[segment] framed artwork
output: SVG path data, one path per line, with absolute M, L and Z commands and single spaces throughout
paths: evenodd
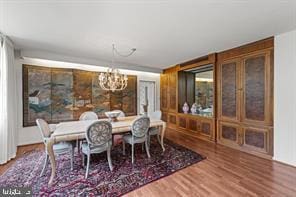
M 128 75 L 128 87 L 122 91 L 116 91 L 114 92 L 102 90 L 99 85 L 98 80 L 99 72 L 94 72 L 75 69 L 53 68 L 29 65 L 23 64 L 23 127 L 36 125 L 35 121 L 38 117 L 44 119 L 49 123 L 56 123 L 64 121 L 78 120 L 81 114 L 86 111 L 94 111 L 100 118 L 104 118 L 105 116 L 104 112 L 117 109 L 124 111 L 127 116 L 137 115 L 137 76 Z

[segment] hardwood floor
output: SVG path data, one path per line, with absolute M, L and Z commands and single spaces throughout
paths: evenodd
M 203 155 L 207 157 L 207 159 L 168 176 L 129 193 L 124 196 L 228 196 L 233 196 L 237 197 L 244 196 L 296 196 L 296 168 L 276 162 L 260 158 L 225 147 L 193 138 L 169 129 L 166 133 L 166 137 L 171 140 Z M 35 149 L 44 149 L 43 144 L 37 144 L 28 146 L 18 147 L 17 158 L 25 152 Z M 15 159 L 5 165 L 0 166 L 0 175 L 14 162 Z

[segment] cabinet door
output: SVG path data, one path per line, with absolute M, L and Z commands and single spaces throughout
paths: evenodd
M 160 103 L 161 107 L 160 105 L 162 111 L 166 111 L 168 108 L 168 74 L 161 74 L 160 83 L 160 89 L 161 99 Z
M 177 93 L 177 72 L 173 72 L 169 74 L 169 81 L 168 79 L 169 83 L 168 85 L 169 87 L 169 111 L 172 112 L 177 112 L 177 95 L 176 97 Z
M 200 130 L 199 134 L 204 135 L 202 136 L 210 137 L 211 139 L 213 132 L 213 127 L 212 120 L 201 120 L 200 123 Z
M 173 114 L 169 113 L 168 116 L 168 123 L 175 126 L 177 123 L 177 118 L 176 114 Z
M 243 58 L 242 73 L 243 98 L 242 111 L 242 121 L 246 123 L 254 123 L 267 124 L 265 125 L 271 124 L 270 114 L 271 110 L 269 109 L 271 100 L 270 89 L 271 78 L 270 69 L 270 52 L 266 52 L 262 53 L 258 53 L 253 55 L 247 56 Z
M 236 148 L 240 147 L 243 143 L 241 135 L 241 130 L 239 125 L 237 124 L 225 122 L 219 122 L 218 127 L 218 141 L 223 144 Z
M 218 102 L 218 116 L 220 120 L 233 121 L 239 121 L 240 117 L 240 113 L 239 109 L 240 103 L 239 95 L 240 86 L 239 73 L 240 61 L 237 59 L 232 59 L 234 60 L 230 60 L 222 62 L 219 66 L 218 83 L 219 83 L 218 90 L 219 99 Z
M 244 126 L 243 129 L 243 148 L 247 149 L 247 150 L 265 153 L 269 153 L 270 151 L 270 138 L 271 132 L 269 129 L 263 128 L 257 128 L 252 126 L 248 127 L 249 126 Z
M 198 133 L 200 130 L 200 121 L 195 118 L 193 118 L 189 117 L 188 120 L 188 129 L 193 132 L 196 133 Z
M 184 116 L 178 115 L 178 127 L 182 129 L 187 129 L 187 120 L 186 116 Z
M 165 122 L 167 122 L 168 116 L 167 112 L 162 111 L 162 115 L 161 119 Z

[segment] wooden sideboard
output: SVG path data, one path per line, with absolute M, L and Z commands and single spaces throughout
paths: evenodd
M 269 38 L 215 54 L 212 54 L 174 66 L 164 70 L 161 76 L 161 109 L 163 113 L 162 119 L 167 122 L 168 127 L 177 131 L 185 133 L 191 136 L 211 141 L 265 158 L 272 158 L 273 152 L 273 54 L 274 38 Z M 205 65 L 210 63 L 214 65 L 214 101 L 214 113 L 213 117 L 205 117 L 188 114 L 180 113 L 180 103 L 185 101 L 183 93 L 179 94 L 178 82 L 182 83 L 177 73 L 185 69 L 197 67 L 201 65 Z

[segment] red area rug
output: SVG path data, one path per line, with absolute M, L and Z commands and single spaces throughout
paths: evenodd
M 90 172 L 88 179 L 84 179 L 85 171 L 82 167 L 81 156 L 76 153 L 75 157 L 74 170 L 70 171 L 70 159 L 68 154 L 57 156 L 57 172 L 54 183 L 50 188 L 47 184 L 49 179 L 51 170 L 48 164 L 46 172 L 42 177 L 39 177 L 44 162 L 45 154 L 43 151 L 36 151 L 26 154 L 17 160 L 14 165 L 7 170 L 0 178 L 0 186 L 26 187 L 31 186 L 33 190 L 34 196 L 119 196 L 129 192 L 149 183 L 171 174 L 179 170 L 196 163 L 204 159 L 201 155 L 165 139 L 165 152 L 163 153 L 161 148 L 156 140 L 152 140 L 150 150 L 151 158 L 148 159 L 146 153 L 142 149 L 141 145 L 136 145 L 135 158 L 135 162 L 132 166 L 130 152 L 130 146 L 127 145 L 127 152 L 126 156 L 122 155 L 122 146 L 115 146 L 112 151 L 112 161 L 114 168 L 113 172 L 110 172 L 105 153 L 93 155 L 91 159 Z

